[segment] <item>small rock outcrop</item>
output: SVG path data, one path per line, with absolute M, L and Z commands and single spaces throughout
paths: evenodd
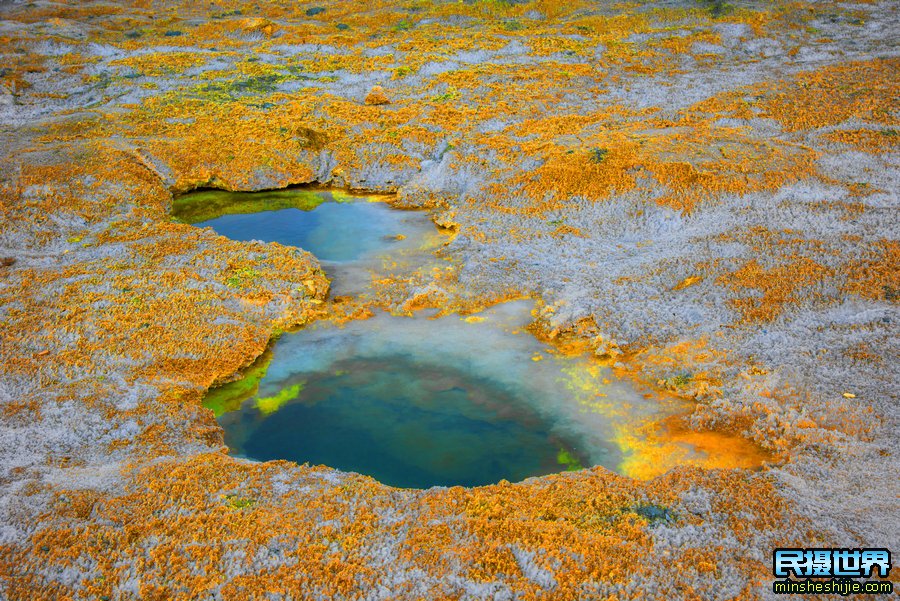
M 371 88 L 366 96 L 364 101 L 366 105 L 383 105 L 390 104 L 390 100 L 385 93 L 383 87 L 376 85 Z

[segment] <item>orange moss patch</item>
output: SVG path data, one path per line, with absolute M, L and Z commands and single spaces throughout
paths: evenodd
M 896 123 L 893 113 L 896 109 L 896 99 L 900 93 L 900 59 L 893 58 L 852 62 L 823 68 L 802 74 L 789 84 L 774 92 L 767 92 L 762 85 L 756 88 L 765 95 L 761 105 L 765 111 L 765 115 L 779 120 L 788 132 L 836 125 L 853 117 L 876 123 Z
M 850 347 L 844 351 L 844 354 L 855 361 L 876 366 L 883 366 L 885 363 L 885 359 L 879 354 L 873 352 L 869 344 L 864 343 L 860 343 Z
M 776 190 L 784 185 L 816 174 L 815 161 L 819 155 L 810 149 L 779 142 L 765 142 L 752 138 L 741 129 L 712 127 L 708 121 L 688 121 L 688 125 L 676 127 L 665 121 L 655 121 L 646 114 L 640 116 L 661 127 L 654 128 L 614 125 L 616 116 L 627 116 L 627 111 L 616 110 L 587 117 L 553 117 L 525 123 L 514 132 L 538 138 L 520 144 L 530 155 L 544 156 L 544 162 L 531 173 L 516 176 L 514 180 L 534 201 L 532 211 L 538 213 L 561 209 L 571 197 L 580 196 L 595 201 L 635 189 L 641 176 L 650 177 L 665 185 L 668 192 L 655 200 L 659 204 L 689 212 L 701 203 L 724 195 Z M 509 152 L 510 142 L 493 139 L 488 143 L 501 152 Z
M 895 240 L 880 240 L 868 254 L 866 259 L 854 262 L 847 266 L 846 270 L 850 277 L 844 288 L 844 291 L 864 297 L 890 301 L 895 303 L 900 302 L 900 244 Z
M 258 17 L 241 20 L 239 26 L 241 31 L 248 34 L 260 34 L 268 38 L 270 38 L 278 29 L 278 25 L 267 19 Z
M 892 128 L 876 129 L 839 130 L 823 135 L 825 139 L 846 144 L 858 150 L 875 154 L 882 154 L 888 152 L 896 152 L 900 143 L 900 131 Z
M 831 271 L 812 260 L 806 257 L 793 256 L 789 262 L 766 269 L 755 259 L 751 259 L 736 271 L 718 278 L 717 283 L 736 291 L 749 289 L 758 291 L 762 296 L 730 299 L 728 304 L 740 313 L 743 322 L 755 322 L 770 321 L 782 313 L 786 305 L 800 300 L 797 293 L 802 287 L 811 285 L 830 275 Z
M 126 469 L 126 487 L 113 495 L 90 489 L 56 491 L 50 511 L 24 549 L 0 548 L 0 568 L 6 576 L 14 562 L 20 567 L 7 582 L 12 598 L 37 594 L 44 598 L 67 598 L 73 587 L 41 576 L 36 564 L 62 569 L 89 560 L 94 570 L 79 584 L 89 596 L 108 596 L 134 570 L 142 576 L 141 598 L 183 599 L 217 590 L 233 599 L 251 599 L 266 591 L 302 597 L 312 590 L 331 597 L 354 595 L 377 584 L 380 573 L 368 565 L 372 551 L 388 544 L 381 536 L 389 531 L 397 547 L 396 566 L 411 566 L 437 580 L 431 596 L 453 594 L 440 577 L 463 565 L 471 579 L 502 581 L 528 599 L 546 594 L 539 584 L 526 576 L 516 553 L 527 553 L 533 566 L 555 579 L 554 597 L 575 599 L 591 581 L 626 585 L 655 552 L 646 508 L 650 506 L 682 526 L 700 525 L 704 518 L 675 508 L 680 495 L 699 484 L 712 491 L 716 513 L 727 515 L 740 511 L 740 517 L 727 522 L 728 531 L 742 541 L 761 532 L 777 532 L 793 516 L 768 480 L 737 472 L 679 471 L 649 483 L 634 483 L 601 469 L 548 477 L 530 484 L 501 484 L 469 490 L 458 487 L 424 493 L 391 492 L 366 478 L 345 475 L 338 485 L 321 487 L 327 472 L 317 468 L 296 469 L 283 462 L 248 464 L 220 455 L 206 454 Z M 733 561 L 726 549 L 683 547 L 670 556 L 656 557 L 654 567 L 672 572 L 672 586 L 690 587 L 691 575 L 675 567 L 687 565 L 712 568 Z M 740 563 L 749 576 L 766 573 L 766 562 Z M 280 558 L 281 567 L 250 566 L 254 557 Z M 415 516 L 397 512 L 397 503 L 414 505 Z M 280 495 L 271 492 L 277 481 L 289 491 Z M 785 547 L 791 542 L 783 536 L 777 540 Z
M 190 68 L 205 64 L 207 57 L 202 54 L 186 52 L 157 52 L 111 61 L 109 66 L 125 66 L 134 69 L 139 75 L 148 76 L 156 76 L 180 73 Z
M 390 104 L 390 101 L 381 86 L 373 86 L 370 90 L 365 98 L 365 104 L 370 105 L 381 105 Z
M 602 155 L 596 155 L 585 151 L 577 152 L 557 146 L 549 148 L 546 161 L 531 174 L 522 175 L 519 180 L 524 184 L 524 188 L 533 198 L 540 199 L 550 192 L 552 200 L 541 202 L 534 208 L 539 212 L 558 209 L 564 206 L 564 201 L 573 196 L 581 196 L 593 200 L 605 198 L 614 192 L 621 193 L 634 188 L 635 180 L 629 170 L 637 164 L 638 159 L 635 150 L 638 144 L 621 134 L 610 134 L 601 146 Z
M 671 416 L 660 423 L 652 422 L 623 433 L 622 444 L 630 451 L 621 467 L 622 472 L 631 477 L 642 479 L 657 477 L 678 466 L 693 465 L 707 469 L 756 469 L 772 459 L 772 455 L 744 436 L 742 432 L 733 432 L 718 430 L 699 430 L 688 425 L 684 416 Z
M 681 281 L 672 288 L 673 291 L 683 290 L 699 283 L 703 280 L 703 276 L 695 275 L 693 276 L 689 276 Z
M 578 228 L 564 224 L 563 224 L 556 227 L 553 232 L 552 235 L 556 237 L 574 236 L 584 238 L 588 237 L 583 231 Z
M 774 191 L 785 185 L 814 175 L 817 154 L 809 150 L 781 143 L 764 142 L 746 136 L 738 130 L 699 127 L 692 131 L 690 136 L 677 135 L 661 144 L 657 143 L 657 154 L 648 160 L 648 169 L 659 182 L 665 184 L 671 192 L 655 202 L 689 212 L 701 202 L 729 194 L 741 195 L 753 192 Z M 665 159 L 670 156 L 691 157 L 684 161 Z

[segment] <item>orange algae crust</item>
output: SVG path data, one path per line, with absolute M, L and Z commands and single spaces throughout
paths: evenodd
M 724 548 L 683 546 L 656 558 L 649 526 L 661 522 L 686 527 L 699 526 L 714 513 L 741 512 L 741 517 L 726 521 L 726 531 L 738 540 L 750 540 L 756 533 L 779 528 L 787 509 L 768 481 L 739 472 L 681 469 L 642 485 L 600 469 L 550 476 L 525 484 L 505 483 L 469 490 L 460 487 L 424 492 L 391 490 L 362 476 L 346 475 L 333 482 L 330 470 L 276 462 L 260 465 L 237 461 L 217 453 L 162 460 L 146 466 L 123 466 L 124 490 L 115 495 L 88 489 L 58 489 L 51 492 L 50 511 L 24 547 L 3 549 L 5 576 L 11 598 L 65 598 L 72 589 L 26 568 L 40 563 L 62 569 L 86 560 L 93 564 L 92 575 L 79 583 L 81 590 L 96 597 L 109 596 L 132 569 L 141 573 L 140 598 L 188 599 L 219 592 L 227 597 L 252 599 L 271 592 L 301 596 L 313 589 L 331 597 L 356 596 L 379 582 L 372 554 L 387 544 L 396 565 L 422 569 L 418 582 L 396 588 L 398 595 L 427 583 L 428 595 L 444 596 L 446 589 L 441 577 L 460 565 L 467 566 L 464 577 L 472 583 L 498 581 L 528 598 L 570 598 L 585 595 L 592 582 L 625 585 L 645 561 L 660 562 L 657 569 L 672 569 L 672 585 L 692 588 L 689 575 L 673 568 L 688 562 L 701 568 L 716 569 L 729 559 Z M 679 493 L 700 485 L 717 495 L 712 506 L 702 511 L 677 508 Z M 274 545 L 286 566 L 257 568 L 237 578 L 227 576 L 233 560 L 246 568 L 259 553 L 271 553 Z M 554 575 L 555 588 L 548 592 L 528 575 L 535 569 Z M 749 578 L 766 577 L 767 561 L 742 566 Z M 523 571 L 522 552 L 533 557 Z M 400 508 L 414 506 L 415 514 L 405 515 Z
M 460 598 L 477 591 L 526 599 L 712 598 L 726 581 L 734 598 L 757 599 L 770 578 L 769 548 L 835 544 L 833 532 L 800 515 L 767 464 L 785 465 L 798 450 L 821 454 L 835 470 L 838 445 L 877 442 L 882 422 L 868 395 L 848 385 L 824 395 L 790 387 L 752 354 L 728 350 L 738 337 L 786 323 L 808 308 L 834 308 L 840 301 L 896 304 L 900 288 L 897 241 L 848 228 L 876 214 L 888 183 L 842 172 L 825 161 L 832 153 L 858 153 L 847 163 L 884 160 L 896 153 L 900 60 L 888 57 L 809 66 L 791 62 L 803 49 L 832 43 L 818 29 L 829 22 L 854 29 L 867 15 L 833 2 L 794 2 L 751 8 L 708 2 L 665 7 L 627 3 L 599 11 L 594 3 L 381 2 L 359 5 L 223 2 L 208 10 L 191 3 L 72 3 L 0 8 L 12 26 L 0 32 L 0 46 L 9 49 L 0 72 L 0 230 L 0 423 L 23 437 L 4 454 L 5 536 L 0 549 L 0 592 L 9 599 L 363 598 L 375 589 L 392 598 Z M 688 300 L 725 307 L 722 330 L 711 336 L 658 320 L 656 331 L 617 340 L 615 302 L 584 315 L 549 299 L 531 329 L 563 353 L 586 353 L 686 407 L 678 416 L 619 432 L 617 442 L 632 452 L 621 476 L 600 468 L 472 489 L 397 490 L 322 466 L 248 462 L 228 456 L 212 412 L 200 406 L 204 391 L 254 363 L 277 333 L 318 319 L 361 320 L 378 308 L 406 314 L 430 307 L 471 316 L 498 301 L 551 295 L 520 268 L 544 253 L 515 254 L 527 244 L 586 244 L 615 223 L 574 216 L 628 198 L 622 210 L 635 225 L 666 214 L 689 228 L 694 217 L 811 182 L 824 186 L 797 213 L 832 217 L 847 228 L 848 255 L 835 239 L 780 223 L 749 226 L 733 220 L 706 238 L 687 239 L 681 256 L 593 286 L 635 286 L 644 307 Z M 496 270 L 484 278 L 460 261 L 374 283 L 375 297 L 366 301 L 328 297 L 329 283 L 313 255 L 276 244 L 238 243 L 169 219 L 172 195 L 197 188 L 256 190 L 310 183 L 399 193 L 395 205 L 432 209 L 435 222 Z M 770 60 L 765 40 L 778 40 L 787 67 L 761 82 L 750 79 L 684 100 L 659 95 L 643 102 L 642 87 L 719 65 L 730 30 L 759 43 L 728 65 Z M 623 235 L 575 262 L 584 273 L 657 246 Z M 892 366 L 872 342 L 885 335 L 875 323 L 873 338 L 853 338 L 834 354 L 882 373 Z M 711 243 L 751 253 L 694 256 Z M 502 63 L 504 52 L 519 52 L 521 61 Z M 734 214 L 756 210 L 751 200 Z

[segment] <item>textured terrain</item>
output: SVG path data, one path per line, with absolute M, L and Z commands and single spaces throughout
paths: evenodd
M 895 2 L 551 2 L 242 3 L 136 2 L 0 2 L 0 585 L 0 596 L 11 599 L 157 599 L 446 598 L 753 599 L 770 597 L 771 549 L 776 546 L 888 546 L 900 543 L 898 356 L 900 136 L 900 9 Z M 380 305 L 400 312 L 433 305 L 468 312 L 507 298 L 530 296 L 542 302 L 533 330 L 562 349 L 587 349 L 633 377 L 694 401 L 695 409 L 676 424 L 657 425 L 659 438 L 742 437 L 771 457 L 760 471 L 688 465 L 635 480 L 600 468 L 474 489 L 398 490 L 327 468 L 229 458 L 213 413 L 199 404 L 205 390 L 251 364 L 279 330 L 352 309 L 334 306 L 315 256 L 286 246 L 233 242 L 169 218 L 173 194 L 201 187 L 252 191 L 304 183 L 397 193 L 397 204 L 431 210 L 436 223 L 457 233 L 439 253 L 447 266 L 384 281 Z

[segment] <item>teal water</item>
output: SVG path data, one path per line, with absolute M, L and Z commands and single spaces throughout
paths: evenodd
M 558 460 L 562 449 L 578 455 L 571 442 L 555 434 L 538 413 L 495 382 L 481 380 L 455 368 L 423 365 L 407 355 L 342 360 L 332 364 L 333 371 L 293 373 L 291 381 L 303 382 L 299 398 L 267 416 L 252 409 L 252 404 L 221 417 L 229 446 L 244 455 L 260 460 L 283 459 L 328 465 L 373 476 L 381 482 L 396 486 L 422 488 L 438 485 L 473 486 L 555 472 L 567 467 Z
M 219 234 L 238 241 L 260 240 L 298 247 L 314 254 L 332 281 L 332 295 L 360 295 L 367 291 L 375 274 L 384 274 L 389 264 L 395 273 L 414 269 L 428 259 L 426 254 L 441 244 L 441 236 L 426 212 L 394 209 L 376 197 L 333 191 L 301 188 L 250 193 L 205 190 L 188 194 L 175 200 L 174 215 L 198 227 L 210 227 Z
M 613 438 L 626 413 L 629 420 L 654 413 L 655 408 L 626 381 L 601 378 L 609 372 L 588 358 L 555 355 L 523 329 L 532 319 L 532 301 L 513 301 L 481 312 L 475 320 L 452 315 L 434 319 L 421 314 L 409 317 L 380 313 L 369 319 L 350 322 L 340 328 L 323 322 L 283 336 L 276 343 L 260 387 L 233 411 L 223 411 L 219 417 L 228 447 L 237 455 L 260 460 L 285 459 L 363 473 L 393 486 L 421 488 L 438 485 L 483 485 L 503 479 L 513 481 L 579 467 L 602 465 L 615 470 L 624 457 Z M 605 404 L 599 409 L 595 402 L 599 393 Z
M 454 314 L 435 319 L 422 311 L 411 317 L 383 313 L 339 326 L 322 322 L 282 336 L 254 374 L 261 378 L 256 389 L 249 378 L 209 392 L 206 403 L 215 410 L 232 454 L 263 461 L 277 459 L 328 466 L 369 475 L 386 484 L 401 487 L 474 486 L 596 465 L 617 469 L 624 457 L 616 438 L 624 423 L 653 416 L 658 409 L 631 385 L 616 378 L 590 358 L 557 356 L 523 329 L 533 320 L 531 301 L 506 302 L 467 319 Z M 339 293 L 364 294 L 373 275 L 404 261 L 414 267 L 431 259 L 436 231 L 425 213 L 394 210 L 382 203 L 314 198 L 307 211 L 292 207 L 256 213 L 224 214 L 197 222 L 233 239 L 273 241 L 301 247 L 317 255 Z
M 420 212 L 394 210 L 382 202 L 324 202 L 313 210 L 290 208 L 246 214 L 231 214 L 196 223 L 198 227 L 211 227 L 218 233 L 231 239 L 244 241 L 259 240 L 299 247 L 309 251 L 325 263 L 345 263 L 364 260 L 375 255 L 410 248 L 423 228 L 435 229 L 426 215 Z M 397 235 L 407 236 L 399 241 Z

